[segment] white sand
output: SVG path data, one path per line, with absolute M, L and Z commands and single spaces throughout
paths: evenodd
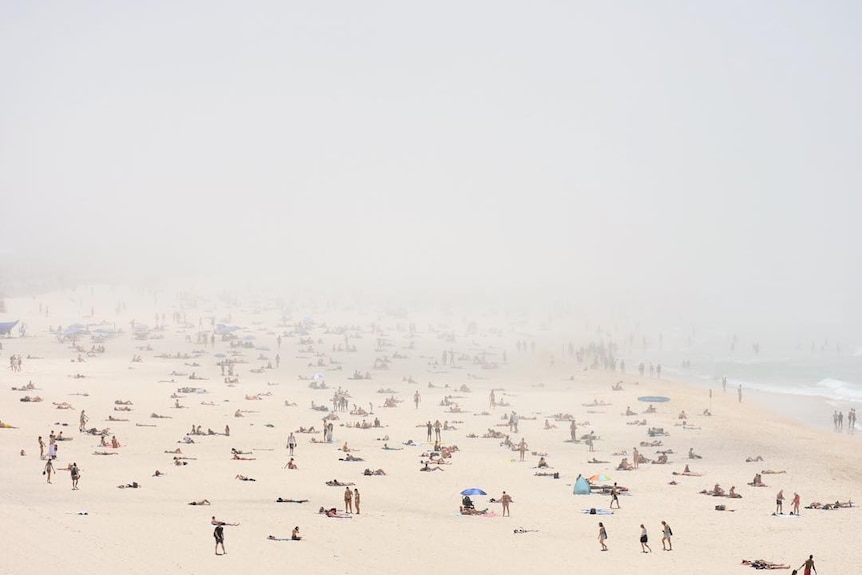
M 799 518 L 773 518 L 775 493 L 784 488 L 786 513 L 795 490 L 803 502 L 858 499 L 862 485 L 858 438 L 804 427 L 716 389 L 712 417 L 698 416 L 709 403 L 704 389 L 604 372 L 583 372 L 559 351 L 571 337 L 530 328 L 515 332 L 504 318 L 482 318 L 479 333 L 466 336 L 467 319 L 455 316 L 411 315 L 419 331 L 408 350 L 407 320 L 388 317 L 374 310 L 294 309 L 290 324 L 310 315 L 319 323 L 357 325 L 362 337 L 348 340 L 357 353 L 331 353 L 344 337 L 313 328 L 314 350 L 342 363 L 342 372 L 307 366 L 318 357 L 300 350 L 299 337 L 284 337 L 280 351 L 275 347 L 281 311 L 263 301 L 232 307 L 212 301 L 186 312 L 191 329 L 172 322 L 173 298 L 102 288 L 7 301 L 8 316 L 27 321 L 28 337 L 1 340 L 0 418 L 18 429 L 0 429 L 0 494 L 2 554 L 0 573 L 198 573 L 244 569 L 296 569 L 304 573 L 446 573 L 469 569 L 482 573 L 528 571 L 565 573 L 587 568 L 609 573 L 746 573 L 742 558 L 799 564 L 813 552 L 820 574 L 862 572 L 862 557 L 857 550 L 859 510 L 804 511 Z M 341 424 L 374 419 L 339 413 L 333 445 L 308 443 L 312 435 L 297 434 L 296 471 L 285 470 L 287 434 L 301 426 L 320 426 L 322 414 L 309 408 L 312 401 L 329 405 L 333 390 L 341 385 L 363 409 L 371 402 L 383 429 L 348 429 Z M 627 425 L 626 405 L 641 413 L 646 407 L 638 395 L 670 395 L 646 421 L 670 432 L 661 449 L 673 449 L 669 465 L 642 465 L 637 471 L 617 472 L 614 453 L 648 440 L 647 427 Z M 194 343 L 199 318 L 226 317 L 269 351 L 245 349 L 237 386 L 225 386 L 214 354 L 230 352 L 230 343 L 217 341 L 214 348 Z M 77 364 L 77 352 L 48 332 L 48 325 L 113 321 L 127 333 L 104 343 L 108 351 Z M 522 420 L 514 440 L 524 437 L 531 451 L 544 452 L 560 479 L 535 476 L 536 455 L 522 463 L 496 439 L 466 438 L 502 423 L 501 416 L 512 409 L 537 420 Z M 631 490 L 613 516 L 581 515 L 581 508 L 608 506 L 609 496 L 574 496 L 571 488 L 577 474 L 605 473 Z M 428 420 L 464 421 L 443 435 L 444 443 L 460 447 L 443 472 L 419 473 L 426 429 L 419 426 Z M 68 472 L 61 471 L 52 486 L 45 483 L 36 438 L 53 430 L 75 439 L 60 444 L 57 468 L 75 460 L 82 469 L 79 491 L 72 491 Z M 460 516 L 460 489 L 475 486 L 485 489 L 489 497 L 475 497 L 476 505 L 500 513 L 499 505 L 486 501 L 506 491 L 514 497 L 511 518 Z M 330 479 L 355 482 L 362 494 L 362 515 L 347 519 L 328 519 L 316 513 L 320 506 L 343 508 L 342 488 L 325 486 Z M 471 355 L 508 352 L 508 364 L 492 370 L 458 360 L 459 369 L 428 366 L 449 348 Z M 592 455 L 584 444 L 569 444 L 567 422 L 545 431 L 545 417 L 560 412 L 574 414 L 583 433 L 593 429 L 600 438 Z M 113 456 L 96 456 L 98 439 L 77 431 L 81 408 L 90 416 L 89 427 L 109 427 L 124 446 Z M 195 444 L 181 447 L 190 465 L 175 468 L 168 453 L 194 423 L 221 432 L 228 423 L 232 436 L 194 437 Z M 131 318 L 153 325 L 156 311 L 167 316 L 162 340 L 136 341 L 129 335 Z M 242 524 L 226 528 L 226 556 L 214 556 L 211 517 Z M 491 388 L 505 388 L 510 406 L 483 417 Z M 180 399 L 189 409 L 174 409 L 170 395 L 182 386 L 205 387 L 209 393 Z M 714 498 L 697 493 L 716 484 L 735 486 L 743 499 Z M 324 371 L 329 391 L 312 390 L 296 376 Z M 9 390 L 33 380 L 43 403 L 19 403 L 24 393 Z M 161 383 L 172 370 L 194 372 L 210 380 Z M 204 349 L 196 368 L 183 365 L 193 360 L 155 358 L 159 353 L 190 353 Z M 674 529 L 673 552 L 662 552 L 660 521 L 667 520 Z M 282 367 L 255 374 L 260 353 L 273 358 L 279 352 Z M 761 469 L 787 470 L 786 474 L 763 476 L 767 489 L 745 485 Z M 380 388 L 393 388 L 404 401 L 396 408 L 384 408 Z M 337 448 L 346 441 L 365 462 L 344 463 Z M 602 553 L 596 538 L 599 519 L 608 527 L 610 552 Z M 408 359 L 392 359 L 389 371 L 373 370 L 374 360 L 398 351 Z M 447 413 L 438 403 L 451 393 L 466 413 Z M 652 555 L 640 553 L 639 524 L 648 526 Z M 422 445 L 397 451 L 381 450 L 385 434 L 393 447 L 410 438 Z M 294 525 L 301 527 L 302 542 L 272 542 L 266 536 L 289 537 Z M 537 353 L 517 353 L 516 339 L 537 340 Z M 256 461 L 231 461 L 230 448 L 252 451 Z M 9 354 L 25 355 L 22 373 L 8 370 Z M 444 323 L 457 339 L 451 343 L 428 329 Z M 704 476 L 673 478 L 687 462 Z M 696 430 L 677 428 L 679 410 L 685 410 Z M 132 413 L 114 412 L 114 400 L 132 400 Z M 372 381 L 347 380 L 354 369 L 372 372 Z M 363 477 L 365 467 L 386 469 L 385 477 Z M 581 406 L 594 399 L 613 403 L 604 409 Z M 275 504 L 278 497 L 310 500 L 303 504 Z M 75 410 L 56 410 L 51 402 L 70 401 Z M 261 401 L 246 401 L 245 394 L 272 392 Z M 417 388 L 423 397 L 418 411 L 410 399 Z M 212 506 L 187 506 L 188 501 L 207 498 Z M 763 455 L 763 463 L 744 463 L 746 455 Z M 612 382 L 624 380 L 624 392 L 610 391 Z M 235 480 L 238 472 L 256 478 L 255 483 Z M 689 446 L 705 458 L 688 461 Z M 109 415 L 129 418 L 129 422 L 105 422 Z M 377 353 L 378 336 L 392 345 Z M 142 489 L 116 489 L 136 480 Z M 656 448 L 641 448 L 646 457 L 655 458 Z M 259 411 L 234 418 L 236 409 Z M 114 309 L 121 300 L 129 306 L 119 314 Z M 612 463 L 586 464 L 592 456 Z M 49 306 L 49 315 L 39 315 L 39 304 Z M 401 381 L 406 375 L 417 379 L 418 386 Z M 130 363 L 133 354 L 143 355 L 143 363 Z M 371 334 L 375 322 L 386 335 Z M 428 389 L 428 381 L 451 389 Z M 718 503 L 735 512 L 715 512 Z M 173 419 L 151 419 L 152 411 Z M 539 531 L 514 535 L 515 528 Z M 454 390 L 466 383 L 471 393 Z M 157 468 L 168 475 L 151 477 Z

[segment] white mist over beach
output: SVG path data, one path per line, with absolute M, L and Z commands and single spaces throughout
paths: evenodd
M 686 543 L 647 571 L 725 573 L 746 557 L 794 562 L 810 547 L 834 573 L 860 566 L 843 546 L 856 510 L 787 520 L 770 516 L 774 484 L 825 501 L 859 499 L 858 437 L 832 431 L 832 411 L 846 413 L 862 399 L 862 286 L 860 132 L 862 6 L 852 2 L 593 3 L 443 2 L 434 3 L 159 2 L 3 2 L 0 13 L 0 327 L 19 321 L 1 341 L 0 414 L 0 479 L 8 488 L 0 506 L 11 520 L 0 536 L 24 543 L 8 563 L 16 574 L 68 567 L 65 552 L 28 563 L 46 534 L 62 538 L 98 572 L 117 568 L 136 535 L 120 524 L 129 516 L 166 549 L 164 560 L 135 549 L 133 572 L 213 570 L 206 511 L 193 519 L 184 504 L 208 496 L 216 513 L 243 516 L 242 529 L 228 528 L 229 569 L 283 565 L 285 550 L 264 536 L 302 524 L 306 537 L 293 561 L 299 570 L 377 572 L 380 560 L 402 571 L 427 549 L 417 543 L 427 529 L 438 535 L 431 548 L 451 550 L 468 534 L 491 555 L 489 567 L 562 569 L 563 547 L 614 573 L 645 569 L 621 549 L 655 509 L 667 509 Z M 339 386 L 383 417 L 384 430 L 354 428 L 362 416 L 342 413 L 335 445 L 303 445 L 298 476 L 282 469 L 285 433 L 321 421 L 316 410 Z M 340 503 L 322 483 L 334 476 L 369 481 L 334 456 L 344 440 L 388 474 L 367 492 L 368 517 L 319 525 L 316 506 Z M 581 522 L 580 507 L 606 507 L 606 501 L 570 502 L 577 474 L 606 473 L 631 489 L 630 514 L 609 516 L 612 553 L 598 555 L 592 516 Z M 669 449 L 674 472 L 682 470 L 689 447 L 706 453 L 699 482 L 671 486 L 671 469 L 648 465 L 631 474 L 613 469 L 646 436 L 623 412 L 630 408 L 672 434 L 647 454 Z M 62 446 L 87 467 L 78 500 L 44 489 L 34 439 L 62 429 L 75 440 Z M 446 440 L 464 452 L 446 474 L 419 473 L 418 455 L 434 445 L 381 453 L 378 437 L 421 442 L 427 419 L 461 420 Z M 518 462 L 493 435 L 503 411 L 483 416 L 490 390 L 505 390 L 532 450 L 556 461 L 559 481 L 534 475 L 537 456 Z M 458 516 L 457 492 L 476 483 L 514 492 L 517 523 Z M 736 514 L 718 514 L 699 490 L 720 482 L 742 487 L 761 468 L 787 471 L 766 489 L 746 489 Z M 235 428 L 230 439 L 207 436 L 192 448 L 196 461 L 149 480 L 191 424 Z M 117 457 L 97 457 L 98 440 L 75 431 L 82 409 L 129 444 Z M 258 482 L 239 484 L 225 450 L 244 446 L 257 457 L 247 466 Z M 601 436 L 595 453 L 568 437 L 567 413 Z M 293 509 L 276 520 L 270 503 L 276 496 L 305 494 L 315 509 Z M 175 413 L 174 397 L 192 372 L 208 379 L 206 400 L 184 394 Z M 657 415 L 642 413 L 639 396 L 672 397 Z M 128 422 L 109 420 L 119 399 L 135 403 Z M 226 357 L 242 363 L 237 383 L 220 375 Z M 474 556 L 453 552 L 450 563 L 418 571 L 461 567 Z M 329 392 L 307 387 L 317 373 L 325 373 Z M 129 480 L 146 484 L 141 492 L 115 492 Z M 164 518 L 163 530 L 145 513 L 152 505 Z M 677 428 L 686 409 L 696 429 Z M 448 415 L 450 395 L 466 415 Z M 118 549 L 106 548 L 104 533 L 115 533 Z M 426 398 L 418 409 L 409 402 L 418 389 Z M 20 373 L 9 363 L 17 354 L 25 358 Z M 372 383 L 348 377 L 372 373 Z M 758 452 L 767 462 L 743 462 Z M 45 402 L 18 401 L 38 393 Z

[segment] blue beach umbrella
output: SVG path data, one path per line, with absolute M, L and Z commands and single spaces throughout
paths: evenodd
M 488 495 L 485 491 L 479 488 L 468 488 L 460 492 L 462 496 L 483 495 Z

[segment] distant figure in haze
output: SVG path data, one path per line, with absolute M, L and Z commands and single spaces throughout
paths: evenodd
M 738 389 L 738 402 L 742 403 L 742 384 L 739 384 Z

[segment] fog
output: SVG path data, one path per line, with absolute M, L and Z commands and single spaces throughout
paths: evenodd
M 862 315 L 860 269 L 860 70 L 862 7 L 856 2 L 351 2 L 5 2 L 0 5 L 0 193 L 3 217 L 0 247 L 7 275 L 55 269 L 102 281 L 194 275 L 247 284 L 357 289 L 372 293 L 473 294 L 540 302 L 558 300 L 594 314 L 679 326 L 704 322 L 733 331 L 743 325 L 851 336 Z

